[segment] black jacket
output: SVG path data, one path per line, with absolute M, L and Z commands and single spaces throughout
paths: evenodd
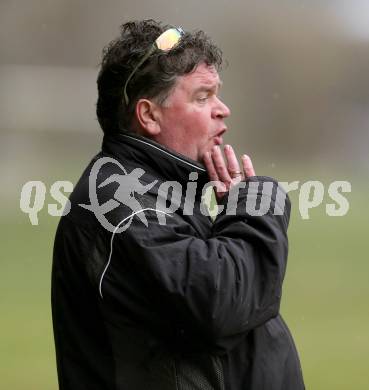
M 286 267 L 288 244 L 286 235 L 291 204 L 286 196 L 284 210 L 277 195 L 277 182 L 267 177 L 256 176 L 246 181 L 246 188 L 240 189 L 236 214 L 227 216 L 225 207 L 213 222 L 201 206 L 201 190 L 208 179 L 204 167 L 153 142 L 138 136 L 120 134 L 104 137 L 103 148 L 86 169 L 70 197 L 71 211 L 60 220 L 55 239 L 52 279 L 52 307 L 59 385 L 61 390 L 196 390 L 300 390 L 304 388 L 299 359 L 290 333 L 279 313 L 282 285 Z M 247 196 L 260 199 L 260 188 L 252 194 L 251 185 L 255 181 L 273 183 L 270 210 L 263 216 L 253 216 L 245 206 Z M 90 205 L 91 169 L 102 157 L 115 159 L 121 166 L 107 159 L 96 176 L 99 206 L 112 201 L 112 207 L 102 210 L 106 219 L 113 228 L 103 227 Z M 184 203 L 186 192 L 196 187 L 193 213 L 189 212 L 192 202 Z M 136 180 L 129 182 L 124 174 L 136 173 Z M 160 184 L 168 181 L 179 182 L 170 188 Z M 127 186 L 133 183 L 135 192 L 127 193 Z M 135 209 L 136 199 L 142 209 Z M 165 198 L 168 188 L 170 196 Z M 226 206 L 227 196 L 222 203 Z

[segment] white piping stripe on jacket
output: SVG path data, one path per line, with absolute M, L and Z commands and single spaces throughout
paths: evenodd
M 159 212 L 165 214 L 170 217 L 172 217 L 171 215 L 163 211 L 151 208 L 146 208 L 137 211 L 133 213 L 119 222 L 119 223 L 115 228 L 112 234 L 112 236 L 110 242 L 110 251 L 108 261 L 101 276 L 99 284 L 99 291 L 101 298 L 103 298 L 102 289 L 102 285 L 103 279 L 108 268 L 110 264 L 113 250 L 113 242 L 115 234 L 121 224 L 125 222 L 128 219 L 141 212 L 148 211 L 154 211 Z
M 168 155 L 173 158 L 178 160 L 192 167 L 204 172 L 206 171 L 205 169 L 195 165 L 168 152 L 150 143 L 146 142 L 143 140 L 124 134 L 121 135 L 123 136 L 131 139 L 145 144 L 158 150 Z

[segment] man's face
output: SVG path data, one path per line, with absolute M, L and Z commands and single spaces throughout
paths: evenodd
M 202 63 L 191 73 L 178 77 L 177 83 L 167 99 L 163 107 L 160 108 L 161 113 L 159 121 L 161 133 L 157 135 L 156 141 L 194 160 L 201 162 L 205 153 L 210 150 L 215 145 L 219 145 L 223 143 L 222 135 L 227 129 L 223 120 L 230 115 L 230 109 L 219 99 L 218 94 L 220 86 L 220 81 L 218 73 L 214 67 Z

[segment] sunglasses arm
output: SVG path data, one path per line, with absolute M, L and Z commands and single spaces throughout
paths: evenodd
M 157 48 L 156 44 L 155 42 L 145 54 L 132 71 L 128 77 L 124 86 L 124 99 L 127 106 L 128 106 L 129 102 L 129 99 L 127 93 L 127 87 L 129 82 L 138 69 L 150 56 Z

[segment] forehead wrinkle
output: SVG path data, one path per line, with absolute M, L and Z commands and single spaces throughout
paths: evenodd
M 219 74 L 215 68 L 211 66 L 203 66 L 199 65 L 194 71 L 184 75 L 178 76 L 177 80 L 172 91 L 175 93 L 181 91 L 191 94 L 196 93 L 202 90 L 209 90 L 213 91 L 218 92 L 223 83 L 219 76 Z M 188 82 L 191 78 L 193 82 Z M 196 85 L 194 89 L 194 84 L 198 84 Z
M 219 91 L 222 85 L 223 84 L 221 80 L 217 80 L 219 81 L 215 83 L 215 82 L 200 81 L 200 85 L 196 88 L 195 88 L 194 92 L 207 91 Z
M 217 73 L 209 73 L 209 72 L 205 70 L 203 71 L 199 71 L 199 73 L 195 74 L 195 80 L 193 80 L 199 84 L 196 90 L 203 89 L 214 89 L 219 90 L 223 83 L 219 76 L 219 74 L 215 71 Z

